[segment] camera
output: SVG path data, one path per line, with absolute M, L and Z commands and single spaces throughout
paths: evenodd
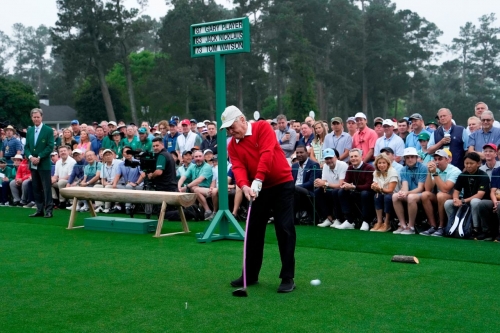
M 156 157 L 154 153 L 142 151 L 143 150 L 134 150 L 128 149 L 130 150 L 125 150 L 125 153 L 133 155 L 136 161 L 125 160 L 125 166 L 133 168 L 140 166 L 142 171 L 146 173 L 154 172 L 156 168 Z

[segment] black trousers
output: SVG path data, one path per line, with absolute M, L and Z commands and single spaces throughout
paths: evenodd
M 52 213 L 53 207 L 53 203 L 51 189 L 51 170 L 40 170 L 30 169 L 31 173 L 32 181 L 32 185 L 34 197 L 38 213 Z
M 264 189 L 260 192 L 258 197 L 253 203 L 247 233 L 246 269 L 248 281 L 257 280 L 261 269 L 263 258 L 265 234 L 267 226 L 267 222 L 272 208 L 274 218 L 274 223 L 279 249 L 282 266 L 279 277 L 283 279 L 286 278 L 294 278 L 295 264 L 295 260 L 294 256 L 296 241 L 296 235 L 293 215 L 294 183 L 292 181 Z

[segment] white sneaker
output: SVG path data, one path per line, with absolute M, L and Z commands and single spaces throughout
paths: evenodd
M 81 206 L 77 205 L 76 210 L 78 212 L 82 211 L 81 210 Z
M 328 227 L 332 225 L 332 223 L 328 218 L 326 219 L 321 223 L 316 226 L 320 227 Z
M 71 205 L 67 207 L 66 208 L 66 209 L 71 211 L 72 209 L 72 205 Z M 77 210 L 78 212 L 78 208 L 77 206 Z
M 345 230 L 350 229 L 354 229 L 354 224 L 349 222 L 348 220 L 345 220 L 341 225 L 336 228 L 338 229 Z
M 96 208 L 95 206 L 95 211 L 96 213 L 100 212 L 104 211 L 103 210 L 102 206 L 97 206 Z
M 109 214 L 110 209 L 108 208 L 104 208 L 106 209 L 102 210 L 102 212 L 107 214 L 108 212 Z
M 89 211 L 89 207 L 86 205 L 80 208 L 82 209 L 78 210 L 81 212 L 88 212 Z
M 333 228 L 338 228 L 342 223 L 337 219 L 335 219 L 332 225 L 329 226 Z
M 360 229 L 362 231 L 369 231 L 369 224 L 366 222 L 364 220 Z

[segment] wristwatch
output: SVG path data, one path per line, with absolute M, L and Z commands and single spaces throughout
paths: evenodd
M 328 188 L 329 187 L 329 183 L 325 181 L 325 185 L 324 186 Z
M 466 204 L 465 199 L 462 198 L 461 201 L 464 206 L 465 202 Z
M 437 173 L 432 174 L 433 177 L 439 176 L 439 174 Z

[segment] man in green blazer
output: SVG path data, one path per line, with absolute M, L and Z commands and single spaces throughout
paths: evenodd
M 52 128 L 42 123 L 43 112 L 40 108 L 31 109 L 31 116 L 34 126 L 30 127 L 27 132 L 24 155 L 28 157 L 32 180 L 32 184 L 37 211 L 29 217 L 39 217 L 52 218 L 53 202 L 51 192 L 51 162 L 50 155 L 53 151 L 54 147 L 54 140 Z

